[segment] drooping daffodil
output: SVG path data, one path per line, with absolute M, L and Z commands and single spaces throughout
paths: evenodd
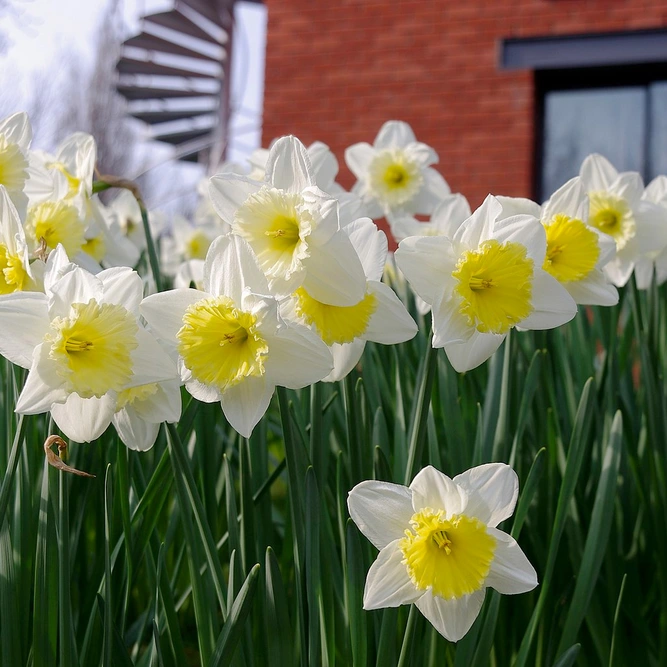
M 543 225 L 533 216 L 519 215 L 500 220 L 503 206 L 490 194 L 480 208 L 459 226 L 452 238 L 444 236 L 412 237 L 403 240 L 395 253 L 395 261 L 416 293 L 432 306 L 433 334 L 432 347 L 443 347 L 453 367 L 460 372 L 471 370 L 485 361 L 497 350 L 511 328 L 547 329 L 559 326 L 573 318 L 577 311 L 575 302 L 561 284 L 543 269 L 546 253 L 546 237 Z
M 385 265 L 387 254 L 387 238 L 369 218 L 361 218 L 343 228 L 357 251 L 365 271 L 367 283 L 365 296 L 357 303 L 351 306 L 333 306 L 322 303 L 313 297 L 302 287 L 282 303 L 282 312 L 287 319 L 293 319 L 311 327 L 331 349 L 335 368 L 324 380 L 329 382 L 343 379 L 361 359 L 367 340 L 385 344 L 395 344 L 414 338 L 418 329 L 416 324 L 392 289 L 380 281 Z
M 446 639 L 455 643 L 467 633 L 482 607 L 487 587 L 505 594 L 517 594 L 532 590 L 538 584 L 536 572 L 515 540 L 496 526 L 512 515 L 518 496 L 518 478 L 510 467 L 501 463 L 492 463 L 473 468 L 451 479 L 429 465 L 416 475 L 409 487 L 381 481 L 363 481 L 350 491 L 348 501 L 349 514 L 360 530 L 380 552 L 368 572 L 363 599 L 364 609 L 369 610 L 414 603 L 420 611 Z
M 667 246 L 661 250 L 657 248 L 653 251 L 639 258 L 635 267 L 635 275 L 638 289 L 648 289 L 651 284 L 654 270 L 656 275 L 656 281 L 659 286 L 667 280 Z M 662 225 L 667 229 L 667 176 L 659 175 L 650 182 L 641 198 L 658 206 L 662 214 Z
M 270 295 L 268 283 L 249 245 L 240 237 L 231 234 L 220 237 L 211 245 L 204 266 L 203 291 L 192 289 L 177 289 L 149 296 L 142 302 L 141 311 L 154 334 L 166 344 L 177 356 L 182 379 L 188 391 L 197 399 L 204 402 L 220 402 L 227 420 L 243 437 L 248 437 L 267 409 L 276 385 L 297 389 L 314 383 L 330 373 L 333 365 L 330 351 L 317 335 L 304 326 L 284 321 L 279 314 L 277 301 Z

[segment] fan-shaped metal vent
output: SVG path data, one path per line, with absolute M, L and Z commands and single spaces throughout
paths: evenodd
M 177 0 L 172 10 L 145 16 L 140 34 L 125 41 L 117 68 L 119 75 L 117 89 L 128 101 L 128 113 L 152 126 L 151 138 L 174 145 L 180 159 L 195 161 L 219 160 L 224 149 L 229 111 L 229 84 L 231 35 L 234 0 Z

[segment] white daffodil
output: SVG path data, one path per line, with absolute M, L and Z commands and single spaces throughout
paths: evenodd
M 94 222 L 90 224 L 86 232 L 83 248 L 83 252 L 88 254 L 106 268 L 120 266 L 135 267 L 140 257 L 140 250 L 123 232 L 117 215 L 115 211 L 101 203 L 96 195 L 89 202 Z
M 44 281 L 46 293 L 18 292 L 0 297 L 0 315 L 3 325 L 0 331 L 0 353 L 12 362 L 30 370 L 15 409 L 20 414 L 39 414 L 50 410 L 54 420 L 67 436 L 78 442 L 87 442 L 99 437 L 109 425 L 117 408 L 117 396 L 125 389 L 176 378 L 177 370 L 173 362 L 138 321 L 138 307 L 142 297 L 142 281 L 135 272 L 125 268 L 109 269 L 95 276 L 68 263 L 63 251 L 53 252 Z
M 230 424 L 244 437 L 248 437 L 267 409 L 276 385 L 299 389 L 328 375 L 332 369 L 331 353 L 317 335 L 301 325 L 284 322 L 279 314 L 277 301 L 268 294 L 268 284 L 249 245 L 237 236 L 230 234 L 217 239 L 210 248 L 204 267 L 204 291 L 192 289 L 178 289 L 149 296 L 142 302 L 141 311 L 154 333 L 178 355 L 181 377 L 191 395 L 204 402 L 221 402 L 222 409 Z
M 45 166 L 49 169 L 59 172 L 66 178 L 69 188 L 68 197 L 73 198 L 79 195 L 86 199 L 92 197 L 92 189 L 96 159 L 96 144 L 92 135 L 80 131 L 71 135 L 58 146 L 55 155 L 51 156 L 45 155 L 44 160 Z
M 232 174 L 218 174 L 211 179 L 210 192 L 213 203 L 222 219 L 231 223 L 233 233 L 248 241 L 268 279 L 271 290 L 278 296 L 287 296 L 302 286 L 315 298 L 324 303 L 340 306 L 354 305 L 364 297 L 366 281 L 360 261 L 347 235 L 340 230 L 337 201 L 317 188 L 306 148 L 293 136 L 278 139 L 270 150 L 266 168 L 266 180 L 262 182 Z
M 196 259 L 204 260 L 213 241 L 224 233 L 227 226 L 223 223 L 217 224 L 209 222 L 204 224 L 193 225 L 183 216 L 177 215 L 173 217 L 170 234 L 163 237 L 161 245 L 161 267 L 166 276 L 174 276 L 183 262 Z
M 667 247 L 660 251 L 657 247 L 654 252 L 638 258 L 635 268 L 635 277 L 639 289 L 648 289 L 651 284 L 654 270 L 655 270 L 657 284 L 660 285 L 667 281 Z M 658 206 L 662 214 L 662 225 L 667 229 L 667 176 L 661 175 L 651 181 L 642 195 L 642 199 Z
M 438 162 L 438 156 L 431 147 L 417 141 L 409 124 L 398 121 L 388 121 L 382 126 L 372 146 L 367 143 L 359 143 L 347 148 L 345 152 L 346 163 L 358 180 L 353 189 L 362 199 L 366 207 L 365 214 L 374 219 L 385 216 L 389 219 L 402 214 L 431 214 L 442 198 L 451 191 L 444 178 L 430 166 Z
M 112 418 L 112 422 L 120 438 L 127 447 L 134 450 L 145 451 L 151 448 L 155 442 L 162 422 L 177 422 L 181 415 L 181 403 L 180 382 L 175 379 L 170 381 L 151 383 L 123 390 L 117 394 L 116 411 Z
M 196 289 L 203 290 L 204 267 L 205 259 L 192 259 L 184 262 L 180 265 L 174 277 L 174 288 L 189 288 L 193 282 Z
M 13 292 L 37 289 L 29 261 L 28 249 L 23 228 L 19 215 L 5 187 L 0 184 L 0 295 L 8 294 Z
M 380 551 L 367 576 L 364 594 L 364 609 L 368 610 L 414 603 L 420 611 L 446 639 L 455 643 L 467 633 L 481 609 L 487 587 L 505 594 L 517 594 L 532 590 L 538 584 L 536 572 L 515 540 L 495 527 L 513 514 L 518 494 L 518 479 L 513 470 L 505 464 L 492 463 L 473 468 L 451 479 L 431 466 L 419 472 L 408 487 L 381 481 L 363 481 L 350 491 L 348 501 L 349 514 L 361 531 Z
M 405 238 L 413 236 L 445 236 L 452 238 L 458 228 L 472 213 L 468 202 L 462 194 L 456 193 L 443 196 L 440 202 L 436 207 L 429 221 L 423 222 L 411 216 L 403 215 L 390 220 L 391 232 L 398 243 Z
M 366 276 L 366 294 L 357 304 L 350 306 L 334 306 L 325 304 L 315 299 L 303 288 L 299 288 L 282 306 L 282 312 L 287 319 L 293 319 L 311 327 L 331 349 L 335 368 L 323 381 L 336 381 L 342 379 L 356 366 L 362 356 L 367 340 L 385 344 L 396 344 L 413 338 L 419 328 L 391 288 L 380 282 L 387 257 L 387 238 L 369 218 L 362 218 L 344 227 L 361 260 Z
M 433 347 L 443 347 L 454 368 L 460 372 L 473 369 L 490 357 L 500 345 L 511 328 L 517 326 L 527 329 L 550 329 L 571 320 L 577 312 L 576 303 L 557 280 L 542 269 L 546 254 L 546 238 L 543 225 L 533 216 L 519 215 L 500 220 L 502 205 L 490 194 L 480 208 L 461 224 L 452 238 L 442 236 L 412 237 L 403 240 L 395 253 L 396 262 L 416 293 L 432 306 L 433 330 Z
M 618 292 L 605 275 L 603 269 L 615 256 L 616 244 L 610 236 L 587 224 L 589 203 L 580 178 L 575 177 L 558 189 L 546 203 L 541 206 L 528 199 L 505 197 L 497 197 L 504 209 L 499 219 L 519 214 L 528 214 L 540 219 L 545 229 L 547 246 L 543 269 L 561 283 L 577 304 L 610 306 L 618 303 Z
M 644 186 L 640 174 L 633 172 L 619 173 L 606 158 L 596 153 L 587 157 L 581 166 L 580 175 L 589 198 L 589 213 L 588 224 L 609 235 L 615 240 L 617 252 L 616 257 L 605 266 L 605 272 L 611 281 L 618 287 L 625 285 L 633 271 L 636 262 L 643 256 L 648 255 L 651 260 L 667 246 L 667 226 L 663 222 L 663 216 L 659 206 L 643 198 Z
M 4 186 L 10 198 L 21 216 L 25 215 L 28 199 L 24 190 L 28 178 L 29 156 L 29 149 L 32 138 L 32 129 L 26 112 L 20 112 L 12 115 L 0 121 L 0 185 Z
M 123 235 L 141 251 L 146 250 L 146 241 L 140 207 L 134 195 L 129 190 L 123 189 L 107 208 L 115 217 Z M 164 218 L 156 212 L 151 212 L 148 217 L 153 240 L 159 238 L 164 230 Z

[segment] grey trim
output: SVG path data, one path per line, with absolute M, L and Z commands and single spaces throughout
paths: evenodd
M 652 31 L 574 35 L 555 37 L 535 37 L 519 39 L 512 38 L 500 40 L 500 68 L 505 69 L 531 69 L 538 70 L 664 62 L 667 62 L 667 30 Z

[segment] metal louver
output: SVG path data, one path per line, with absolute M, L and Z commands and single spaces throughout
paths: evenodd
M 229 79 L 234 0 L 176 0 L 173 10 L 144 16 L 142 24 L 142 32 L 124 42 L 117 68 L 119 74 L 117 89 L 128 101 L 128 114 L 151 125 L 151 139 L 175 145 L 178 159 L 211 163 L 220 161 L 224 153 L 229 112 Z

